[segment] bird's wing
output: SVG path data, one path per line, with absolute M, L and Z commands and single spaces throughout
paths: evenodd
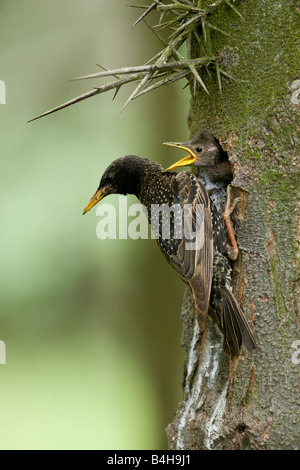
M 173 174 L 170 180 L 171 192 L 174 203 L 180 205 L 182 210 L 181 217 L 183 221 L 182 234 L 175 233 L 180 214 L 175 211 L 172 225 L 173 231 L 170 239 L 164 239 L 161 236 L 158 242 L 164 255 L 175 270 L 177 271 L 184 281 L 189 283 L 192 289 L 200 328 L 204 330 L 210 297 L 213 263 L 213 248 L 212 225 L 210 206 L 210 201 L 206 191 L 199 179 L 190 173 L 182 172 Z

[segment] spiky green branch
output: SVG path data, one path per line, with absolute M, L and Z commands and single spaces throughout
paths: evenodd
M 207 69 L 212 64 L 216 70 L 218 84 L 220 92 L 222 88 L 221 75 L 231 78 L 221 67 L 217 57 L 211 53 L 210 39 L 210 31 L 216 31 L 228 37 L 228 33 L 214 26 L 208 19 L 212 12 L 222 5 L 227 5 L 236 13 L 241 16 L 233 4 L 236 0 L 219 0 L 203 8 L 200 0 L 173 0 L 166 4 L 158 0 L 154 0 L 149 7 L 144 7 L 145 11 L 134 24 L 142 20 L 145 21 L 145 17 L 155 10 L 161 13 L 158 24 L 154 27 L 147 25 L 162 44 L 162 50 L 144 65 L 135 67 L 125 67 L 121 69 L 109 70 L 105 69 L 101 72 L 83 76 L 76 79 L 103 78 L 111 75 L 116 79 L 108 84 L 101 85 L 30 120 L 32 121 L 67 107 L 91 97 L 110 90 L 115 90 L 114 98 L 122 86 L 134 82 L 138 83 L 122 108 L 123 110 L 131 101 L 159 87 L 167 85 L 184 78 L 190 83 L 194 81 L 194 90 L 197 83 L 208 93 L 202 74 L 203 69 Z M 192 38 L 196 40 L 205 52 L 203 56 L 195 60 L 190 60 L 189 48 Z M 187 58 L 183 57 L 179 50 L 185 42 L 187 46 Z M 163 39 L 159 33 L 166 30 L 169 32 L 168 40 Z M 203 31 L 201 36 L 198 32 Z

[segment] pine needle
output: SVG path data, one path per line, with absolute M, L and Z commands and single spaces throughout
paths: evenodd
M 230 38 L 232 37 L 232 36 L 219 28 L 215 26 L 210 23 L 207 23 L 207 26 L 212 29 Z
M 157 5 L 155 2 L 148 8 L 147 9 L 147 10 L 136 20 L 132 26 L 133 27 L 135 26 L 147 16 Z
M 127 77 L 126 79 L 120 80 L 117 82 L 110 83 L 101 87 L 102 88 L 95 88 L 92 90 L 66 102 L 39 115 L 29 120 L 28 122 L 31 122 L 45 116 L 53 113 L 60 110 L 68 107 L 74 104 L 94 96 L 118 87 L 120 88 L 123 84 L 128 83 L 129 83 L 129 79 Z
M 244 21 L 246 20 L 244 18 L 234 5 L 231 4 L 229 0 L 226 0 L 227 5 L 231 8 L 232 8 L 233 11 Z
M 65 108 L 101 93 L 114 90 L 113 100 L 115 99 L 121 87 L 130 83 L 137 82 L 134 90 L 130 95 L 122 108 L 123 111 L 131 101 L 162 86 L 168 85 L 182 79 L 187 80 L 187 85 L 193 85 L 195 93 L 197 82 L 208 95 L 209 93 L 203 79 L 203 71 L 207 71 L 209 79 L 211 79 L 210 69 L 212 65 L 215 69 L 219 91 L 222 94 L 222 84 L 221 75 L 233 80 L 231 76 L 221 68 L 218 60 L 214 53 L 210 37 L 211 31 L 216 31 L 227 37 L 232 37 L 227 32 L 222 30 L 211 23 L 212 13 L 224 4 L 243 19 L 242 15 L 233 4 L 236 0 L 217 0 L 209 5 L 202 6 L 201 0 L 169 0 L 167 4 L 159 0 L 152 0 L 149 6 L 132 5 L 145 10 L 141 16 L 134 22 L 133 27 L 143 20 L 160 42 L 161 50 L 143 65 L 138 66 L 118 68 L 110 70 L 100 65 L 102 71 L 74 78 L 73 80 L 82 80 L 95 79 L 100 80 L 106 77 L 112 77 L 116 80 L 99 86 L 39 115 L 27 122 L 30 122 Z M 202 55 L 196 59 L 190 59 L 193 37 L 195 37 Z M 156 26 L 149 25 L 145 19 L 152 12 L 160 13 L 159 21 Z M 187 47 L 186 58 L 179 51 L 184 43 Z M 167 40 L 160 35 L 160 31 L 168 31 Z

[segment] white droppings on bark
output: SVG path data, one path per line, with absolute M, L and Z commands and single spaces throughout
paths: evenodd
M 293 92 L 292 91 L 291 100 L 292 104 L 297 105 L 299 105 L 300 103 L 300 97 L 299 99 L 300 91 L 300 80 L 295 80 L 291 85 L 291 87 L 290 87 Z
M 185 449 L 183 431 L 188 420 L 193 419 L 192 413 L 193 414 L 196 390 L 201 389 L 202 379 L 202 375 L 199 373 L 196 381 L 191 388 L 191 384 L 192 376 L 197 359 L 197 355 L 196 346 L 200 331 L 198 323 L 195 317 L 193 332 L 193 337 L 191 342 L 189 351 L 188 355 L 187 368 L 187 372 L 185 385 L 185 389 L 187 396 L 187 401 L 185 402 L 179 422 L 178 429 L 178 434 L 177 441 L 176 445 L 177 449 Z
M 195 320 L 193 332 L 193 337 L 190 346 L 187 364 L 187 373 L 185 387 L 186 399 L 183 403 L 179 420 L 176 447 L 179 451 L 188 447 L 185 441 L 185 432 L 188 422 L 195 420 L 197 410 L 200 410 L 202 406 L 207 399 L 207 391 L 212 389 L 217 390 L 220 388 L 219 374 L 218 373 L 221 366 L 220 355 L 223 354 L 222 349 L 214 346 L 209 335 L 204 341 L 199 367 L 195 375 L 195 368 L 198 357 L 196 347 L 200 332 L 197 321 Z M 207 449 L 211 449 L 212 444 L 218 437 L 220 433 L 223 417 L 226 407 L 226 402 L 229 380 L 227 380 L 220 392 L 216 407 L 212 410 L 212 414 L 207 417 L 207 423 L 204 430 L 205 437 L 204 442 Z
M 211 450 L 213 445 L 214 441 L 220 437 L 222 426 L 223 418 L 226 407 L 226 400 L 229 381 L 227 381 L 218 401 L 217 402 L 211 417 L 208 421 L 206 425 L 205 431 L 204 444 L 208 450 Z

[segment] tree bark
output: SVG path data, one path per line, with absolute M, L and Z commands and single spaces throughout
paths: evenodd
M 183 303 L 182 316 L 184 325 L 182 342 L 187 355 L 186 369 L 197 366 L 193 379 L 184 383 L 184 395 L 173 421 L 167 428 L 169 448 L 177 449 L 299 449 L 299 361 L 295 355 L 295 341 L 300 339 L 298 326 L 299 316 L 299 195 L 299 137 L 297 133 L 300 91 L 299 70 L 299 8 L 293 0 L 248 0 L 234 3 L 243 19 L 228 5 L 222 6 L 210 16 L 210 23 L 229 34 L 230 38 L 212 30 L 205 43 L 220 59 L 220 64 L 234 80 L 222 77 L 222 95 L 218 90 L 217 76 L 212 72 L 204 78 L 209 96 L 199 86 L 192 98 L 189 125 L 192 136 L 201 128 L 208 128 L 218 137 L 232 164 L 234 178 L 232 183 L 234 195 L 242 197 L 233 217 L 240 253 L 233 270 L 234 292 L 254 332 L 258 346 L 253 355 L 244 350 L 238 359 L 229 359 L 223 351 L 221 334 L 210 319 L 201 342 L 200 353 L 192 298 L 187 290 Z M 199 44 L 195 42 L 192 48 L 192 59 L 200 56 Z

